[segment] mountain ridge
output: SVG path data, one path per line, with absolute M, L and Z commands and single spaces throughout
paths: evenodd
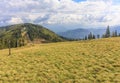
M 106 28 L 94 28 L 96 29 L 92 28 L 85 29 L 83 28 L 78 28 L 76 29 L 70 30 L 63 32 L 56 33 L 59 35 L 67 38 L 74 39 L 82 39 L 86 37 L 84 36 L 88 36 L 88 35 L 91 31 L 97 38 L 97 35 L 100 35 L 101 38 L 104 33 L 105 35 Z M 112 26 L 111 28 L 110 26 L 110 31 L 112 36 L 112 32 L 116 30 L 117 30 L 117 33 L 120 33 L 120 26 Z

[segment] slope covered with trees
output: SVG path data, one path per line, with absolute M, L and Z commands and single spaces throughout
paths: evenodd
M 28 43 L 40 43 L 53 42 L 64 41 L 64 39 L 57 35 L 53 32 L 43 27 L 43 26 L 31 24 L 30 23 L 26 23 L 24 24 L 20 24 L 14 25 L 3 27 L 0 28 L 0 49 L 8 47 L 8 42 L 10 42 L 11 47 L 18 47 L 23 46 Z

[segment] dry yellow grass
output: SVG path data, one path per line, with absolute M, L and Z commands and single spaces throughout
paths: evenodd
M 120 38 L 118 37 L 119 38 L 114 38 L 95 40 L 88 41 L 70 42 L 57 43 L 45 44 L 29 45 L 24 47 L 13 49 L 12 50 L 12 55 L 8 57 L 8 49 L 2 50 L 0 50 L 0 82 L 9 83 L 120 83 Z

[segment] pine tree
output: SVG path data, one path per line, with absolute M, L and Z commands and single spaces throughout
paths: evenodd
M 115 31 L 115 37 L 117 37 L 118 36 L 117 31 L 116 29 Z
M 96 38 L 94 34 L 92 38 L 93 39 L 95 39 Z
M 93 39 L 93 36 L 91 32 L 88 34 L 88 39 Z
M 98 40 L 100 37 L 99 33 L 97 36 Z
M 119 35 L 117 36 L 120 36 L 120 32 Z
M 11 54 L 11 41 L 9 40 L 8 42 L 9 54 L 10 56 Z
M 117 37 L 118 36 L 117 31 L 118 30 L 116 30 L 112 32 L 112 37 Z
M 87 40 L 88 39 L 86 35 L 84 39 Z
M 112 37 L 115 37 L 115 32 L 113 30 L 112 34 Z
M 105 35 L 105 39 L 106 38 L 110 37 L 110 29 L 108 25 L 107 27 Z

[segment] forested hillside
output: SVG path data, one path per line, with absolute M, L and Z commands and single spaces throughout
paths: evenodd
M 49 30 L 42 26 L 38 25 L 30 24 L 31 23 L 27 23 L 23 24 L 20 24 L 3 27 L 0 27 L 0 49 L 8 47 L 8 43 L 9 45 L 10 43 L 11 47 L 18 47 L 26 45 L 28 43 L 40 43 L 53 42 L 64 41 L 64 39 L 57 35 L 53 32 Z

